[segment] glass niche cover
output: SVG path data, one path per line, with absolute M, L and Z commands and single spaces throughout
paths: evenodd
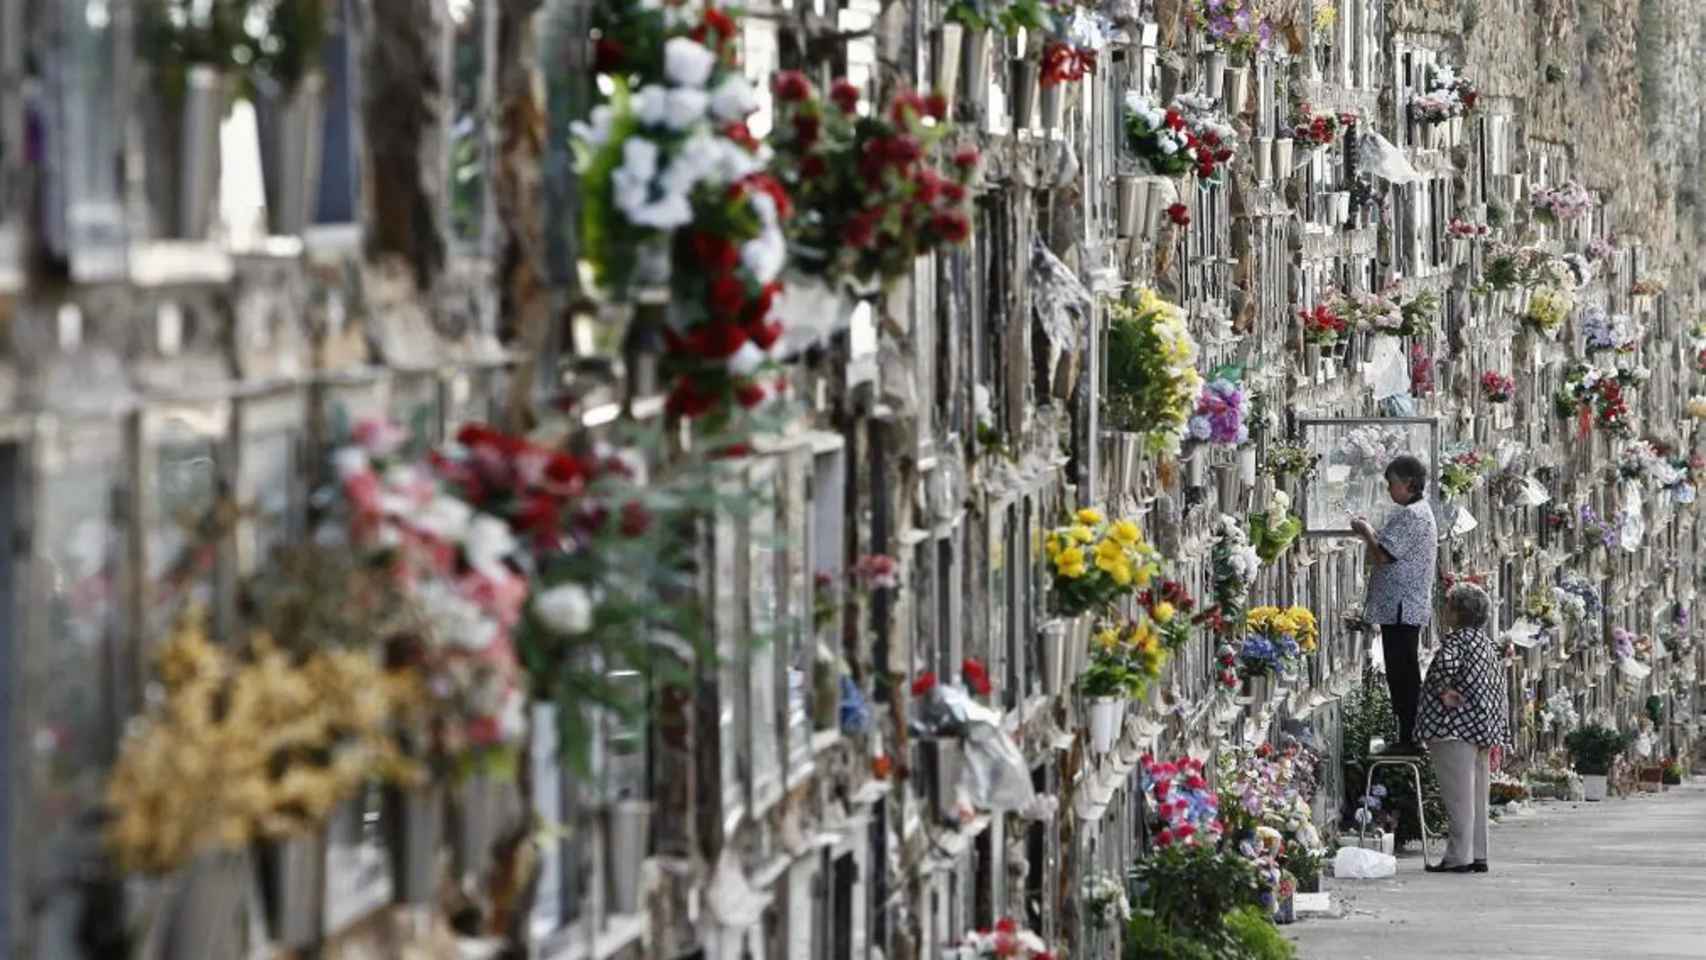
M 1306 534 L 1321 536 L 1353 536 L 1350 524 L 1353 517 L 1366 517 L 1378 528 L 1380 521 L 1394 507 L 1384 479 L 1385 468 L 1396 457 L 1407 454 L 1420 458 L 1429 475 L 1428 496 L 1438 515 L 1439 506 L 1433 482 L 1439 460 L 1437 419 L 1431 418 L 1303 418 L 1298 421 L 1302 443 L 1319 458 L 1312 474 L 1303 481 L 1300 499 Z

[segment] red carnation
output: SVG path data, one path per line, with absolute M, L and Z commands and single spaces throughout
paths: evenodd
M 946 97 L 940 93 L 931 93 L 925 98 L 924 103 L 925 112 L 933 119 L 942 120 L 946 118 L 949 107 L 949 103 Z
M 748 176 L 741 181 L 741 186 L 749 190 L 757 190 L 769 195 L 774 203 L 777 216 L 782 219 L 788 219 L 792 213 L 792 203 L 785 189 L 780 182 L 768 174 L 757 173 Z
M 959 184 L 950 181 L 943 184 L 942 189 L 942 196 L 953 203 L 960 203 L 966 198 L 966 189 Z
M 708 7 L 704 14 L 704 24 L 723 38 L 733 38 L 736 34 L 737 28 L 734 20 L 721 10 L 714 7 Z
M 691 378 L 684 376 L 678 382 L 666 399 L 666 411 L 674 415 L 682 416 L 690 419 L 708 412 L 714 404 L 714 398 L 700 390 Z
M 631 537 L 638 536 L 646 532 L 651 524 L 651 516 L 642 504 L 636 501 L 629 501 L 621 508 L 620 530 L 623 535 Z
M 1182 203 L 1175 203 L 1167 208 L 1167 214 L 1171 222 L 1179 226 L 1188 226 L 1190 222 L 1190 216 L 1188 207 Z
M 800 171 L 803 177 L 810 179 L 815 179 L 827 173 L 827 165 L 824 159 L 819 154 L 809 154 L 800 159 Z
M 905 165 L 913 163 L 922 157 L 923 153 L 922 147 L 916 138 L 909 135 L 901 135 L 883 140 L 883 151 L 886 158 L 897 165 Z
M 992 686 L 985 666 L 975 658 L 966 658 L 962 664 L 962 677 L 970 689 L 981 696 L 988 696 L 992 691 Z
M 1169 828 L 1164 828 L 1156 835 L 1156 842 L 1158 846 L 1163 848 L 1170 847 L 1174 840 L 1174 834 Z
M 747 332 L 755 345 L 764 350 L 769 350 L 781 336 L 783 326 L 777 322 L 752 324 Z
M 753 135 L 744 121 L 737 121 L 727 124 L 722 131 L 726 138 L 749 152 L 757 152 L 760 146 L 759 142 Z
M 733 319 L 739 316 L 746 299 L 744 285 L 730 273 L 723 273 L 713 278 L 708 287 L 708 307 L 714 316 Z
M 844 113 L 851 114 L 856 112 L 860 94 L 859 88 L 843 77 L 835 81 L 832 86 L 829 95 L 831 102 Z
M 882 213 L 879 207 L 857 213 L 848 223 L 844 233 L 844 240 L 851 246 L 861 249 L 870 246 Z
M 965 242 L 969 237 L 971 230 L 968 218 L 962 213 L 956 210 L 937 213 L 931 219 L 931 229 L 949 243 L 957 244 Z
M 975 168 L 980 160 L 979 151 L 974 147 L 967 146 L 960 149 L 954 154 L 952 159 L 955 166 L 968 171 Z
M 1017 923 L 1012 917 L 1003 917 L 996 923 L 996 932 L 1004 934 L 1011 934 L 1016 933 L 1018 929 Z
M 626 51 L 621 43 L 610 37 L 600 37 L 595 45 L 595 70 L 600 73 L 614 73 L 619 71 L 623 64 L 626 56 Z
M 748 341 L 748 332 L 736 324 L 724 322 L 713 322 L 700 325 L 691 332 L 686 341 L 687 350 L 696 356 L 707 359 L 721 360 L 733 355 Z
M 758 295 L 748 303 L 744 312 L 744 319 L 749 324 L 759 324 L 767 318 L 773 306 L 776 295 L 781 292 L 782 287 L 780 281 L 772 281 L 761 289 Z
M 1184 119 L 1177 111 L 1169 109 L 1166 113 L 1164 121 L 1165 126 L 1176 131 L 1184 129 L 1186 125 Z
M 802 147 L 809 147 L 816 143 L 821 129 L 821 119 L 816 113 L 800 113 L 794 117 L 793 122 L 794 133 L 797 141 Z
M 690 235 L 690 246 L 695 257 L 709 272 L 726 272 L 734 270 L 739 261 L 739 252 L 735 245 L 723 237 L 710 233 L 699 231 Z
M 903 91 L 894 95 L 890 108 L 890 114 L 894 123 L 901 126 L 907 126 L 911 119 L 926 113 L 926 104 L 919 95 L 911 91 Z
M 911 686 L 911 695 L 915 698 L 920 698 L 924 696 L 937 685 L 937 678 L 933 671 L 925 671 L 914 680 Z
M 736 400 L 744 408 L 751 409 L 764 401 L 766 393 L 762 386 L 748 379 L 736 386 L 735 391 Z
M 773 80 L 772 89 L 777 100 L 786 103 L 804 101 L 813 95 L 813 86 L 803 72 L 796 70 L 787 70 L 777 74 Z

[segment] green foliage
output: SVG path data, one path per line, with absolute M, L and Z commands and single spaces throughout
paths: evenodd
M 181 97 L 188 68 L 205 65 L 223 71 L 238 71 L 243 76 L 245 92 L 252 94 L 255 78 L 264 78 L 286 91 L 293 89 L 303 76 L 317 67 L 327 28 L 326 0 L 213 0 L 205 5 L 190 0 L 142 0 L 136 8 L 138 52 L 154 67 L 165 94 Z M 253 24 L 260 28 L 252 35 L 247 28 Z
M 1139 910 L 1168 932 L 1214 943 L 1224 935 L 1223 916 L 1246 905 L 1260 907 L 1262 894 L 1259 879 L 1252 862 L 1232 852 L 1223 853 L 1210 846 L 1178 844 L 1159 850 L 1135 869 L 1140 891 L 1136 901 Z
M 1203 942 L 1188 935 L 1172 931 L 1150 916 L 1139 914 L 1133 917 L 1125 942 L 1125 960 L 1224 960 L 1226 954 L 1218 946 Z
M 1656 726 L 1663 723 L 1664 698 L 1656 693 L 1646 698 L 1645 710 L 1648 717 Z
M 1228 914 L 1224 919 L 1224 924 L 1238 948 L 1238 956 L 1250 960 L 1296 960 L 1295 947 L 1285 939 L 1266 911 L 1256 907 L 1245 907 Z
M 1322 870 L 1323 855 L 1316 852 L 1294 839 L 1286 842 L 1284 857 L 1284 867 L 1296 879 L 1299 891 L 1311 892 L 1318 889 Z
M 991 29 L 1010 36 L 1015 34 L 1022 28 L 1028 31 L 1040 30 L 1044 25 L 1044 8 L 1040 0 L 954 0 L 945 11 L 945 19 L 962 25 L 971 30 Z
M 1250 541 L 1264 564 L 1271 565 L 1288 549 L 1302 532 L 1303 524 L 1299 517 L 1294 514 L 1277 510 L 1254 512 L 1248 516 Z
M 1564 742 L 1577 772 L 1584 775 L 1606 775 L 1615 759 L 1629 744 L 1630 738 L 1624 734 L 1610 728 L 1596 724 L 1587 724 L 1569 733 Z
M 1344 776 L 1344 810 L 1347 828 L 1354 827 L 1353 814 L 1361 806 L 1370 760 L 1369 745 L 1371 738 L 1381 738 L 1390 744 L 1399 740 L 1397 719 L 1391 703 L 1384 674 L 1371 666 L 1365 669 L 1361 686 L 1346 698 L 1343 712 L 1342 749 Z M 1376 814 L 1377 821 L 1397 818 L 1393 828 L 1399 844 L 1420 838 L 1420 824 L 1416 816 L 1414 780 L 1407 767 L 1382 767 L 1373 781 L 1388 791 Z M 1427 820 L 1434 835 L 1443 835 L 1449 827 L 1449 821 L 1431 764 L 1423 763 L 1422 768 Z

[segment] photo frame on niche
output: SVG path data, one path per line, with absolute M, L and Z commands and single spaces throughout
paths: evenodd
M 1320 458 L 1311 477 L 1302 482 L 1298 497 L 1306 535 L 1320 537 L 1352 537 L 1351 518 L 1363 516 L 1376 526 L 1393 506 L 1383 478 L 1385 467 L 1397 456 L 1407 453 L 1419 457 L 1429 472 L 1428 496 L 1441 532 L 1451 529 L 1448 521 L 1456 511 L 1438 500 L 1433 480 L 1440 462 L 1438 418 L 1360 418 L 1306 417 L 1297 421 L 1301 441 Z

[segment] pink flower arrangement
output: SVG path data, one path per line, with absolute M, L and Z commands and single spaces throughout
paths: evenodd
M 1489 403 L 1500 404 L 1509 402 L 1514 395 L 1515 387 L 1514 380 L 1510 377 L 1495 371 L 1486 371 L 1481 378 L 1481 388 L 1484 399 Z
M 1455 239 L 1481 239 L 1490 234 L 1490 227 L 1483 224 L 1477 224 L 1453 217 L 1447 227 L 1447 234 Z
M 859 559 L 855 565 L 853 575 L 856 581 L 867 590 L 876 589 L 894 589 L 900 587 L 898 562 L 893 558 L 885 554 L 867 554 Z

